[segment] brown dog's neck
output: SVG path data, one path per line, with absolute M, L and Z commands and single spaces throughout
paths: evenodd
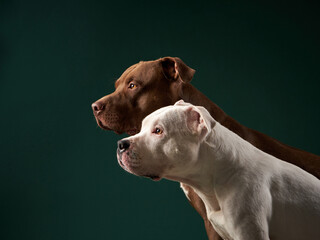
M 180 89 L 179 94 L 181 98 L 185 101 L 197 106 L 202 106 L 206 108 L 214 119 L 227 128 L 238 135 L 242 138 L 249 142 L 259 149 L 280 159 L 288 162 L 298 166 L 319 178 L 320 178 L 320 170 L 319 166 L 320 156 L 315 155 L 311 153 L 306 152 L 302 150 L 294 148 L 282 143 L 277 140 L 270 137 L 264 134 L 244 126 L 229 116 L 221 109 L 217 105 L 211 101 L 203 94 L 189 83 L 182 83 Z
M 182 83 L 181 86 L 180 97 L 186 102 L 188 102 L 196 106 L 202 106 L 206 108 L 214 119 L 219 122 L 221 123 L 222 122 L 228 117 L 226 113 L 208 98 L 202 93 L 189 83 Z

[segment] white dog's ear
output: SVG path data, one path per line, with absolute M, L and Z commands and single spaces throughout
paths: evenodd
M 179 100 L 173 105 L 176 106 L 192 106 L 192 104 L 188 103 L 183 100 Z
M 214 126 L 215 125 L 211 123 L 215 123 L 213 119 L 204 107 L 197 107 L 191 106 L 186 109 L 186 113 L 187 117 L 186 116 L 187 125 L 188 129 L 194 134 L 198 135 L 199 137 L 200 142 L 204 139 Z M 209 120 L 207 119 L 205 118 L 209 118 Z

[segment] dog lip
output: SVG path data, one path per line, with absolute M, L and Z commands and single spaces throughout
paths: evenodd
M 95 114 L 96 121 L 99 127 L 103 129 L 108 131 L 112 130 L 113 131 L 117 134 L 119 135 L 125 132 L 126 133 L 129 135 L 134 135 L 138 133 L 139 133 L 140 129 L 138 128 L 130 128 L 126 130 L 114 129 L 108 127 L 104 125 L 97 115 Z
M 112 129 L 102 124 L 102 123 L 98 118 L 97 121 L 98 126 L 104 130 L 110 131 L 111 130 L 115 132 L 115 133 L 119 135 L 123 133 L 123 131 L 120 131 Z
M 124 164 L 121 159 L 118 159 L 119 164 L 124 170 L 129 171 L 129 170 Z
M 117 151 L 117 159 L 120 166 L 125 170 L 130 173 L 135 175 L 149 178 L 154 181 L 160 181 L 162 179 L 159 175 L 153 174 L 139 174 L 139 173 L 132 170 L 131 167 L 132 167 L 130 163 L 124 164 L 123 160 L 122 162 L 122 157 L 123 153 L 120 152 L 118 148 Z
M 112 130 L 106 126 L 104 126 L 100 120 L 96 117 L 96 120 L 99 127 L 105 130 Z
M 125 166 L 123 162 L 122 163 L 121 155 L 122 155 L 119 150 L 118 148 L 117 150 L 117 158 L 118 162 L 121 167 L 125 168 Z
M 125 166 L 120 158 L 119 162 L 121 166 L 125 167 Z
M 120 165 L 120 166 L 124 167 L 124 165 L 121 159 L 121 157 L 118 157 L 118 161 Z
M 117 159 L 120 166 L 122 168 L 126 171 L 130 173 L 131 173 L 131 172 L 128 166 L 126 166 L 122 160 L 122 153 L 119 152 L 119 150 L 117 150 Z
M 123 133 L 124 133 L 124 131 L 112 129 L 106 126 L 97 118 L 96 119 L 98 126 L 104 130 L 110 131 L 111 130 L 115 132 L 115 133 L 119 135 Z M 134 135 L 140 131 L 137 129 L 129 129 L 131 130 L 127 130 L 126 133 L 129 135 Z
M 154 181 L 160 181 L 161 179 L 161 177 L 157 175 L 155 175 L 147 174 L 142 176 L 152 179 Z

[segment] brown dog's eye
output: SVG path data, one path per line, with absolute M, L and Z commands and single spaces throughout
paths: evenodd
M 129 84 L 129 89 L 134 89 L 138 86 L 136 84 L 132 83 Z
M 153 132 L 154 133 L 158 135 L 161 135 L 163 132 L 163 130 L 159 128 L 155 128 Z

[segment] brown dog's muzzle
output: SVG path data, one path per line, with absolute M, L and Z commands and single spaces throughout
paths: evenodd
M 92 110 L 98 125 L 103 129 L 108 130 L 112 130 L 119 134 L 125 132 L 131 135 L 133 135 L 139 132 L 139 128 L 136 127 L 135 118 L 131 116 L 131 111 L 129 110 L 128 103 L 117 97 L 120 96 L 113 93 L 100 99 L 92 104 Z M 137 119 L 137 120 L 141 121 L 141 119 Z
M 106 120 L 105 115 L 105 109 L 106 104 L 101 100 L 98 100 L 92 104 L 92 108 L 93 112 L 94 115 L 98 125 L 103 129 L 107 130 L 111 130 L 108 126 L 108 125 L 105 120 Z

